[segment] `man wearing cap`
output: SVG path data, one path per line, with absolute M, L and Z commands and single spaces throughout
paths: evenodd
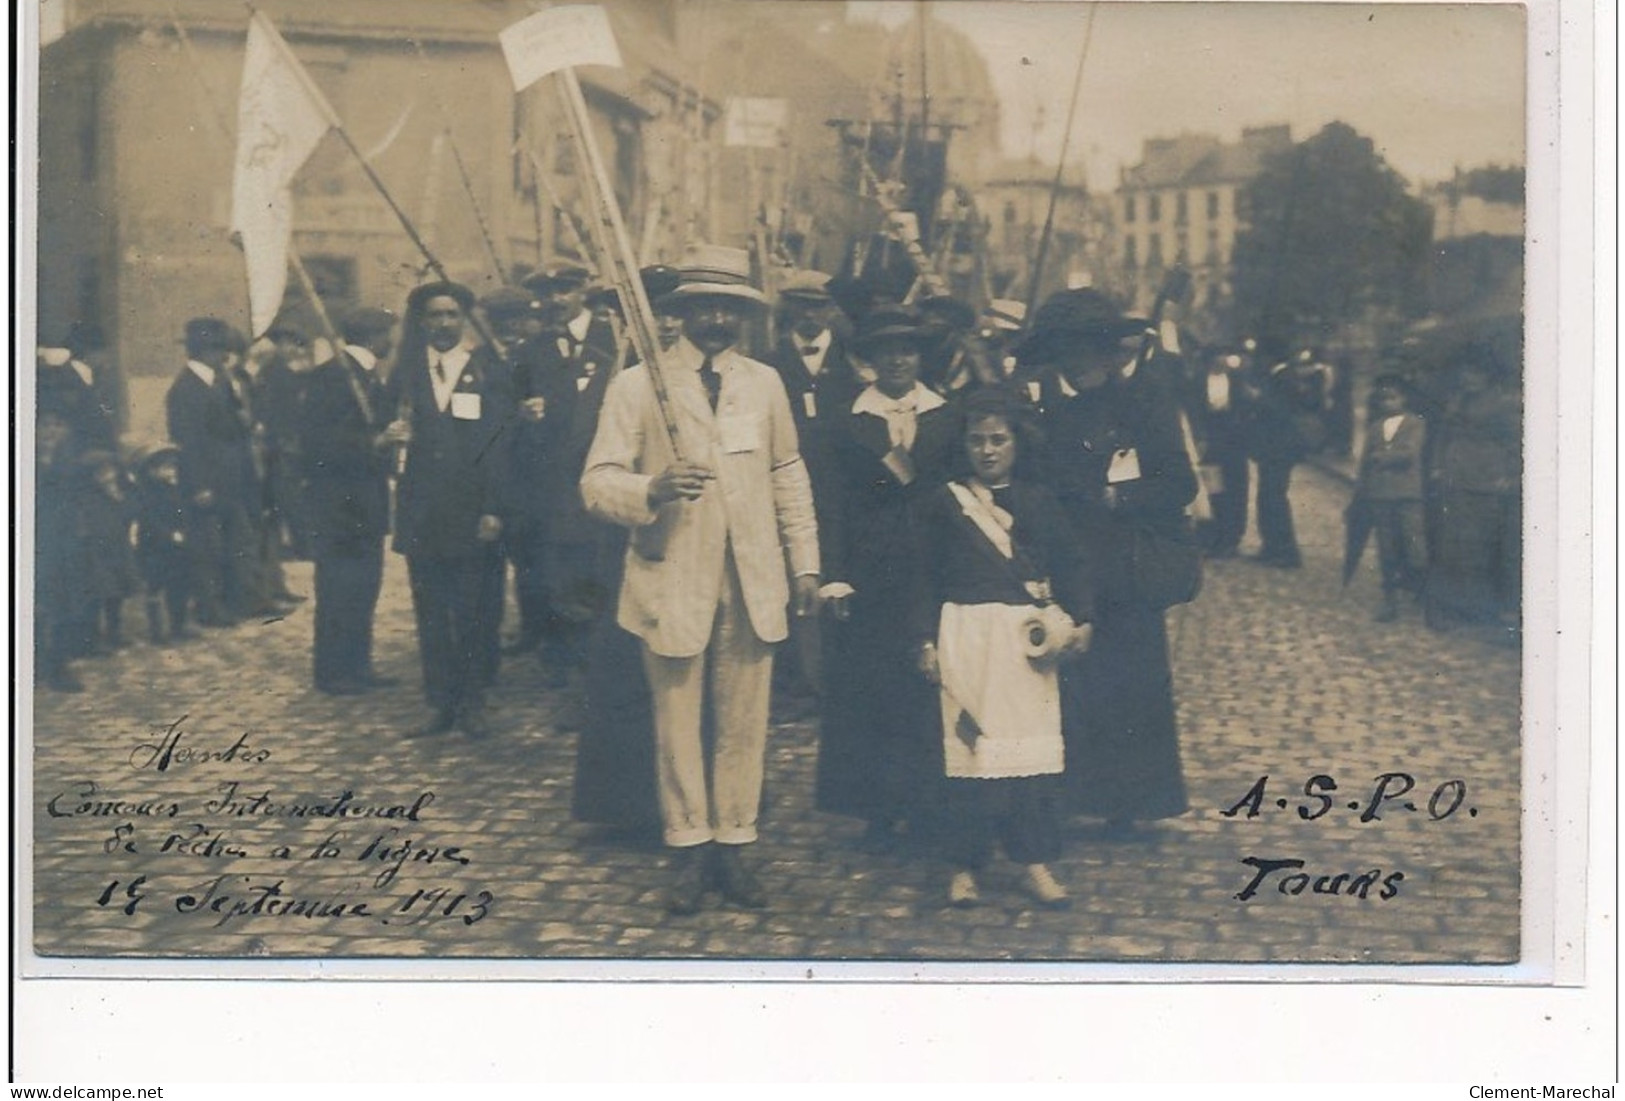
M 1186 403 L 1194 433 L 1201 446 L 1204 479 L 1208 482 L 1213 515 L 1204 532 L 1205 554 L 1216 559 L 1234 557 L 1247 528 L 1250 475 L 1247 434 L 1250 412 L 1251 393 L 1243 374 L 1243 360 L 1239 353 L 1209 355 L 1206 370 L 1198 375 L 1188 387 Z
M 535 521 L 537 598 L 513 649 L 520 652 L 541 646 L 551 687 L 564 687 L 584 660 L 585 634 L 596 611 L 605 602 L 596 561 L 601 532 L 580 503 L 578 483 L 606 387 L 618 356 L 613 328 L 586 306 L 588 271 L 578 266 L 566 265 L 526 280 L 525 287 L 543 301 L 546 323 L 542 334 L 528 346 L 518 369 L 518 382 L 528 410 L 541 398 L 547 407 L 544 454 L 530 477 L 522 480 L 519 491 Z
M 389 403 L 396 419 L 384 433 L 384 443 L 406 445 L 404 466 L 398 482 L 394 550 L 406 557 L 431 720 L 408 736 L 438 736 L 459 728 L 472 739 L 486 736 L 485 694 L 496 673 L 504 569 L 499 544 L 508 491 L 507 430 L 514 418 L 509 370 L 486 345 L 470 349 L 464 342 L 468 318 L 475 305 L 473 293 L 460 284 L 442 282 L 416 287 L 408 297 L 401 352 L 391 381 Z
M 187 322 L 185 332 L 186 364 L 166 394 L 168 436 L 181 450 L 180 479 L 188 510 L 188 534 L 196 568 L 197 621 L 204 626 L 228 626 L 252 601 L 252 538 L 248 510 L 256 480 L 252 451 L 251 420 L 229 373 L 247 350 L 243 336 L 223 320 L 198 317 Z
M 519 612 L 519 639 L 504 651 L 516 654 L 532 650 L 543 637 L 547 610 L 543 563 L 546 509 L 539 484 L 549 461 L 548 453 L 564 398 L 546 368 L 551 361 L 546 349 L 546 303 L 529 290 L 503 286 L 485 295 L 479 302 L 496 336 L 504 344 L 518 407 L 508 447 L 513 491 L 503 533 L 502 550 L 513 567 L 515 597 Z
M 842 316 L 828 289 L 830 277 L 813 270 L 794 274 L 779 291 L 777 324 L 778 342 L 770 361 L 784 384 L 796 424 L 800 448 L 812 488 L 824 560 L 830 556 L 827 541 L 837 503 L 839 473 L 834 439 L 837 426 L 864 385 L 846 353 L 845 342 L 836 330 Z M 819 617 L 803 617 L 791 623 L 792 646 L 775 667 L 776 695 L 799 694 L 814 707 L 821 689 L 822 645 Z
M 773 644 L 785 640 L 793 574 L 796 614 L 809 614 L 817 602 L 819 556 L 813 500 L 784 387 L 773 369 L 735 351 L 747 313 L 764 307 L 765 299 L 749 282 L 750 261 L 744 250 L 707 246 L 695 249 L 682 264 L 682 281 L 667 301 L 684 317 L 684 334 L 654 376 L 646 365 L 624 370 L 611 382 L 580 486 L 586 505 L 599 518 L 633 529 L 619 601 L 618 622 L 641 639 L 653 699 L 664 841 L 676 851 L 678 875 L 667 905 L 675 913 L 693 913 L 712 884 L 738 906 L 765 906 L 763 887 L 740 859 L 740 847 L 756 840 L 765 750 Z M 716 732 L 709 767 L 701 739 L 701 714 L 709 701 Z M 679 458 L 667 433 L 670 424 L 680 443 Z M 656 383 L 662 383 L 668 402 L 657 397 Z
M 379 365 L 393 349 L 396 319 L 388 310 L 362 307 L 341 320 L 342 351 L 307 377 L 300 441 L 315 575 L 314 679 L 317 690 L 334 695 L 355 695 L 387 683 L 374 673 L 372 662 L 373 619 L 383 575 L 383 543 L 389 527 L 389 477 L 396 449 L 383 436 L 392 416 Z
M 279 320 L 265 333 L 274 348 L 262 362 L 255 383 L 255 405 L 265 430 L 267 538 L 273 540 L 279 563 L 281 543 L 284 539 L 295 557 L 308 557 L 308 521 L 304 518 L 302 494 L 303 465 L 298 452 L 305 390 L 312 364 L 309 338 L 302 328 L 286 320 Z M 286 590 L 274 595 L 288 599 Z

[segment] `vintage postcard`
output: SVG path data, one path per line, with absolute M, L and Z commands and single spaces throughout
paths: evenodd
M 1552 108 L 1551 70 L 1528 62 L 1557 5 L 621 0 L 586 5 L 400 0 L 60 0 L 39 6 L 38 85 L 33 277 L 18 280 L 16 307 L 29 314 L 15 404 L 19 502 L 17 789 L 24 967 L 33 974 L 286 974 L 480 960 L 479 975 L 547 977 L 832 977 L 1060 979 L 1260 964 L 1244 976 L 1550 981 L 1558 972 L 1553 774 L 1557 675 L 1557 317 L 1553 263 L 1527 244 L 1556 206 L 1555 165 L 1530 140 L 1531 104 Z

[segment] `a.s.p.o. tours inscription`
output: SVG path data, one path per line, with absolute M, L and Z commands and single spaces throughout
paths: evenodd
M 1461 778 L 1449 778 L 1428 787 L 1407 771 L 1389 771 L 1378 774 L 1366 785 L 1343 785 L 1330 773 L 1315 773 L 1299 786 L 1274 782 L 1268 774 L 1259 776 L 1239 799 L 1219 811 L 1223 818 L 1241 821 L 1256 820 L 1280 813 L 1301 824 L 1345 820 L 1364 827 L 1401 817 L 1434 824 L 1478 817 L 1478 808 L 1470 804 L 1468 786 Z M 1383 867 L 1317 868 L 1298 855 L 1246 855 L 1239 860 L 1246 869 L 1245 884 L 1232 898 L 1244 903 L 1262 895 L 1299 896 L 1338 896 L 1386 903 L 1401 896 L 1406 875 L 1403 870 Z M 1279 788 L 1288 794 L 1272 795 Z
M 104 873 L 88 883 L 81 903 L 117 916 L 156 915 L 224 930 L 256 926 L 267 932 L 304 923 L 331 923 L 339 933 L 436 924 L 471 926 L 487 918 L 498 900 L 479 880 L 473 854 L 455 836 L 454 823 L 437 821 L 435 791 L 381 792 L 342 777 L 309 779 L 310 790 L 297 789 L 276 772 L 274 747 L 263 735 L 245 731 L 221 738 L 190 733 L 184 717 L 152 728 L 133 745 L 114 778 L 86 777 L 69 781 L 45 798 L 44 817 L 74 826 L 92 825 Z

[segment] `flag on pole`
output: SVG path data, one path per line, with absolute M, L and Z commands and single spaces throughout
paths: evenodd
M 510 25 L 498 35 L 516 91 L 522 91 L 542 78 L 561 69 L 585 65 L 600 65 L 622 68 L 622 60 L 606 11 L 602 6 L 578 4 L 550 8 Z
M 255 337 L 267 331 L 280 309 L 286 288 L 292 225 L 291 181 L 331 126 L 331 110 L 318 95 L 275 29 L 257 12 L 250 21 L 240 97 L 231 225 L 239 238 L 247 264 L 251 321 Z

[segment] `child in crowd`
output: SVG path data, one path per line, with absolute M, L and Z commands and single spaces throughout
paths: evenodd
M 141 460 L 137 468 L 139 509 L 137 555 L 146 593 L 146 612 L 150 638 L 154 645 L 194 638 L 198 635 L 187 626 L 187 606 L 190 593 L 191 555 L 186 536 L 185 504 L 179 482 L 179 449 L 166 445 L 154 449 Z
M 136 516 L 130 496 L 129 478 L 115 453 L 97 449 L 84 454 L 79 461 L 85 478 L 81 522 L 85 543 L 86 574 L 80 579 L 86 652 L 104 655 L 122 647 L 122 609 L 124 601 L 136 592 L 138 582 L 131 535 Z
M 1411 411 L 1404 382 L 1396 376 L 1384 375 L 1374 380 L 1369 403 L 1368 427 L 1355 490 L 1356 505 L 1367 510 L 1376 537 L 1382 581 L 1382 602 L 1374 618 L 1380 622 L 1393 622 L 1398 616 L 1397 593 L 1407 591 L 1419 596 L 1427 567 L 1425 539 L 1423 493 L 1424 486 L 1423 453 L 1427 426 L 1420 415 Z

